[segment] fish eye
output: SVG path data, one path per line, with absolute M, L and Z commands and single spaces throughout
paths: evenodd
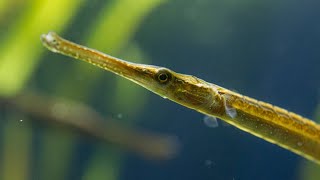
M 156 75 L 156 80 L 162 84 L 164 84 L 170 81 L 172 76 L 170 72 L 169 71 L 165 69 L 161 69 L 161 71 L 160 69 Z
M 168 80 L 168 74 L 164 73 L 162 73 L 158 75 L 158 79 L 160 82 L 164 82 Z

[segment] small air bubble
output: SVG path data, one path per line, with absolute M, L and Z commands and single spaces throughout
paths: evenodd
M 19 122 L 23 122 L 22 118 L 21 120 L 20 118 Z
M 116 117 L 119 119 L 122 119 L 123 118 L 123 114 L 119 113 L 118 113 Z
M 212 160 L 208 160 L 210 159 L 206 160 L 205 161 L 205 165 L 209 167 L 213 165 L 213 164 Z
M 213 128 L 218 127 L 218 122 L 216 117 L 210 116 L 205 116 L 203 119 L 204 122 L 207 127 Z
M 298 142 L 297 144 L 298 146 L 302 146 L 304 144 L 302 142 Z

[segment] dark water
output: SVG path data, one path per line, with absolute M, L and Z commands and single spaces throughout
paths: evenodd
M 319 101 L 320 69 L 320 55 L 319 51 L 320 43 L 320 27 L 316 20 L 320 17 L 319 3 L 315 1 L 266 1 L 262 2 L 240 1 L 233 6 L 227 5 L 220 1 L 182 1 L 169 4 L 160 8 L 145 21 L 136 37 L 156 65 L 166 66 L 181 72 L 195 75 L 204 79 L 258 99 L 272 103 L 311 118 Z M 181 139 L 183 147 L 179 156 L 169 162 L 157 164 L 140 160 L 135 157 L 129 156 L 125 168 L 127 172 L 122 175 L 123 179 L 267 179 L 298 179 L 300 163 L 303 159 L 285 150 L 232 127 L 206 128 L 202 122 L 203 116 L 197 113 L 153 96 L 147 111 L 152 113 L 144 114 L 145 119 L 152 119 L 156 122 L 143 122 L 143 126 L 175 134 Z

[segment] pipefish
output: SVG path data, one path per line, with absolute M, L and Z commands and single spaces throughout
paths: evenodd
M 162 97 L 167 98 L 179 104 L 207 115 L 217 117 L 242 130 L 282 147 L 314 162 L 320 164 L 320 125 L 308 119 L 294 113 L 267 103 L 245 96 L 208 82 L 193 76 L 177 73 L 169 69 L 152 65 L 138 64 L 125 61 L 77 44 L 64 39 L 53 32 L 50 32 L 41 36 L 41 40 L 44 46 L 53 52 L 58 53 L 82 60 L 116 74 L 132 81 L 157 94 Z

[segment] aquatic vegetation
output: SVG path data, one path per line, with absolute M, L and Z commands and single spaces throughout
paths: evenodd
M 93 3 L 100 3 L 100 8 L 107 11 L 102 11 L 95 17 L 92 25 L 88 28 L 89 34 L 87 41 L 95 45 L 95 41 L 105 33 L 109 28 L 104 25 L 112 24 L 116 20 L 122 19 L 126 24 L 118 27 L 117 35 L 113 36 L 118 43 L 106 45 L 100 42 L 99 47 L 113 48 L 115 52 L 125 46 L 135 46 L 128 43 L 130 38 L 135 32 L 141 22 L 148 13 L 164 1 L 160 0 L 139 0 L 134 2 L 126 0 L 116 1 L 109 3 L 73 0 L 69 1 L 45 1 L 31 0 L 24 2 L 17 0 L 0 2 L 0 23 L 6 23 L 9 19 L 11 24 L 0 24 L 2 26 L 0 37 L 2 41 L 0 48 L 0 97 L 14 97 L 27 87 L 30 88 L 30 79 L 33 79 L 38 67 L 42 62 L 43 49 L 37 40 L 40 33 L 54 29 L 60 32 L 66 31 L 73 25 L 72 23 L 81 12 L 88 11 Z M 73 154 L 78 142 L 77 137 L 69 133 L 62 133 L 58 130 L 54 128 L 47 128 L 41 133 L 41 139 L 34 131 L 34 127 L 29 126 L 27 113 L 21 112 L 21 117 L 14 115 L 12 117 L 10 112 L 2 111 L 7 109 L 1 109 L 1 112 L 5 113 L 6 119 L 10 121 L 3 126 L 4 138 L 2 156 L 5 157 L 0 165 L 1 169 L 1 179 L 24 179 L 35 174 L 40 179 L 63 179 L 68 175 L 72 161 Z M 92 154 L 92 162 L 87 164 L 87 171 L 83 171 L 84 174 L 88 174 L 92 177 L 112 179 L 116 178 L 118 174 L 117 162 L 121 159 L 121 152 L 114 152 L 114 159 L 106 156 L 106 147 L 102 145 L 96 148 L 97 152 Z M 70 79 L 66 78 L 62 79 L 54 79 L 47 87 L 57 96 L 64 94 L 68 94 L 70 86 Z M 92 89 L 83 90 L 85 91 L 71 92 L 84 99 L 89 98 Z M 37 148 L 41 149 L 36 159 L 33 155 L 33 145 L 32 143 L 35 138 L 40 142 Z M 37 172 L 33 174 L 33 169 L 28 168 L 32 161 L 40 167 Z M 94 159 L 101 159 L 101 155 L 111 159 L 100 163 L 95 163 Z M 10 144 L 15 145 L 11 142 L 22 142 L 19 148 L 14 151 Z M 90 82 L 94 85 L 99 77 L 95 74 Z M 13 13 L 15 16 L 6 17 L 8 12 Z M 120 10 L 128 12 L 131 11 L 131 14 L 120 13 Z M 105 170 L 112 165 L 112 172 Z M 69 69 L 77 69 L 81 71 L 76 65 Z M 19 5 L 19 9 L 14 9 L 16 3 Z M 138 48 L 131 48 L 136 50 L 133 53 L 137 54 Z M 23 119 L 23 123 L 16 119 L 16 118 Z M 15 157 L 19 158 L 19 161 L 14 161 Z M 126 95 L 130 98 L 130 92 Z M 140 107 L 136 105 L 136 111 Z M 111 155 L 113 150 L 109 150 Z M 14 174 L 16 178 L 11 175 Z
M 67 24 L 75 14 L 82 2 L 83 1 L 73 0 L 66 2 L 62 0 L 55 1 L 31 1 L 28 7 L 15 23 L 6 34 L 7 37 L 2 44 L 0 54 L 1 58 L 0 75 L 0 94 L 3 96 L 9 96 L 18 93 L 24 86 L 27 81 L 30 77 L 37 66 L 39 60 L 41 49 L 39 45 L 32 40 L 37 37 L 39 33 L 44 30 L 49 30 L 56 27 L 59 32 L 68 25 Z M 29 63 L 21 63 L 21 54 L 24 54 L 23 61 Z M 48 16 L 45 14 L 57 14 L 54 16 Z M 58 9 L 60 13 L 55 13 Z

